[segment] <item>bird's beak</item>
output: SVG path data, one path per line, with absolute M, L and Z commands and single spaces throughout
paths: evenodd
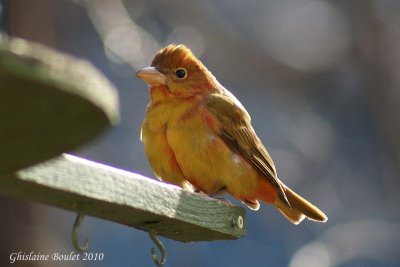
M 137 77 L 138 77 L 143 80 L 147 83 L 151 85 L 162 84 L 166 84 L 166 76 L 153 67 L 148 67 L 140 70 L 136 73 Z

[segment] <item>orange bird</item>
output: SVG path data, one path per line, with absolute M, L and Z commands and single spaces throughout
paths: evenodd
M 160 179 L 187 188 L 192 188 L 210 195 L 214 195 L 227 192 L 253 210 L 259 210 L 259 200 L 274 205 L 291 223 L 298 224 L 306 217 L 312 220 L 323 222 L 327 221 L 326 215 L 315 206 L 284 185 L 278 178 L 275 166 L 269 154 L 252 127 L 250 116 L 241 103 L 226 89 L 222 86 L 212 74 L 193 54 L 186 46 L 172 44 L 158 51 L 150 66 L 137 72 L 137 76 L 149 84 L 150 99 L 141 130 L 141 137 L 148 159 L 155 174 Z

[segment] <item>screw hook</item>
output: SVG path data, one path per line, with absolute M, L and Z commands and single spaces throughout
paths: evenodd
M 72 241 L 72 243 L 75 249 L 82 252 L 83 251 L 87 250 L 89 246 L 89 242 L 88 239 L 86 239 L 84 244 L 83 245 L 79 244 L 78 237 L 78 233 L 80 226 L 83 221 L 85 217 L 85 213 L 84 215 L 80 210 L 77 214 L 73 227 L 72 232 L 72 237 L 71 235 Z
M 236 219 L 233 215 L 230 219 L 233 226 L 238 228 L 241 229 L 244 227 L 244 222 L 243 217 L 239 215 Z
M 157 246 L 159 249 L 161 253 L 161 260 L 159 260 L 157 255 L 156 250 L 154 247 L 152 248 L 151 249 L 152 258 L 154 262 L 158 267 L 162 267 L 166 262 L 167 258 L 167 252 L 165 247 L 157 235 L 157 233 L 156 231 L 152 229 L 149 233 L 150 237 Z

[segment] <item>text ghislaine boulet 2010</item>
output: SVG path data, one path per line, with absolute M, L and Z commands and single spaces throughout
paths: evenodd
M 104 258 L 104 253 L 86 253 L 88 252 L 80 253 L 73 252 L 67 253 L 61 253 L 57 252 L 49 253 L 42 253 L 33 251 L 25 252 L 20 251 L 18 252 L 14 252 L 10 254 L 10 263 L 12 264 L 18 261 L 102 261 Z

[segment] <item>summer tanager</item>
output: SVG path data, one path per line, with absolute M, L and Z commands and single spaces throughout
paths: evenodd
M 252 127 L 249 114 L 238 100 L 226 89 L 222 86 L 212 74 L 193 54 L 186 46 L 172 44 L 158 51 L 150 66 L 137 72 L 137 76 L 149 84 L 150 100 L 142 126 L 141 137 L 148 159 L 155 174 L 161 180 L 187 188 L 192 188 L 210 195 L 214 195 L 227 192 L 253 210 L 259 210 L 259 200 L 274 205 L 291 223 L 298 224 L 306 217 L 312 220 L 323 222 L 327 221 L 326 214 L 283 184 L 278 178 L 275 166 L 269 154 Z

